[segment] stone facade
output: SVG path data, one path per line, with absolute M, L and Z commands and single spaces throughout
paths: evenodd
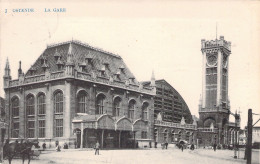
M 92 146 L 88 138 L 91 133 L 96 137 L 92 142 L 99 141 L 103 146 L 107 145 L 128 147 L 135 146 L 135 142 L 144 140 L 153 141 L 153 120 L 154 102 L 153 97 L 156 91 L 155 86 L 151 86 L 144 87 L 138 82 L 122 60 L 120 56 L 98 49 L 77 41 L 71 41 L 49 46 L 25 74 L 22 72 L 21 63 L 18 71 L 18 79 L 11 80 L 9 62 L 7 61 L 5 70 L 4 81 L 4 88 L 5 92 L 7 120 L 9 124 L 8 137 L 12 139 L 20 139 L 24 138 L 37 139 L 42 142 L 46 142 L 48 147 L 53 147 L 58 141 L 60 145 L 65 142 L 72 146 L 88 147 Z M 129 129 L 121 127 L 118 120 L 128 120 L 123 124 L 133 128 Z M 119 135 L 129 135 L 127 139 L 118 144 L 110 144 L 118 142 L 123 136 Z M 112 122 L 113 126 L 105 127 L 100 125 L 110 124 Z M 112 141 L 106 142 L 105 137 Z M 141 128 L 134 128 L 138 125 Z

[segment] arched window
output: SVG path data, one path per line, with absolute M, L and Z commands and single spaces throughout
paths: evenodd
M 59 91 L 55 93 L 54 96 L 54 112 L 57 113 L 63 113 L 63 93 L 60 91 Z
M 44 116 L 46 113 L 46 108 L 45 95 L 42 93 L 40 93 L 37 98 L 37 102 L 38 114 L 38 137 L 41 138 L 45 138 L 45 131 L 46 127 L 45 122 L 45 116 Z
M 34 138 L 35 134 L 35 101 L 34 96 L 30 94 L 26 98 L 26 110 L 27 114 L 26 112 L 27 118 L 27 137 L 30 138 Z
M 33 95 L 29 95 L 28 97 L 27 95 L 26 102 L 26 107 L 27 111 L 25 112 L 27 112 L 27 116 L 30 115 L 34 115 L 35 113 L 35 105 L 34 96 Z
M 18 97 L 14 97 L 16 98 L 13 98 L 11 102 L 12 110 L 12 116 L 15 117 L 19 116 L 19 101 Z
M 12 117 L 12 124 L 11 137 L 14 138 L 18 138 L 19 136 L 19 101 L 18 97 L 14 97 L 11 101 Z
M 38 110 L 38 114 L 41 115 L 45 115 L 46 113 L 46 107 L 45 96 L 42 92 L 39 96 L 38 94 L 37 102 Z
M 149 105 L 146 101 L 144 104 L 143 102 L 142 111 L 142 118 L 143 120 L 147 120 L 148 119 L 147 115 L 148 111 L 148 107 Z
M 63 137 L 63 93 L 60 91 L 59 91 L 54 94 L 54 136 L 57 137 Z
M 97 97 L 97 109 L 96 113 L 99 114 L 103 114 L 104 112 L 104 106 L 105 96 L 103 94 L 99 94 Z
M 87 93 L 84 91 L 80 91 L 78 95 L 78 107 L 76 112 L 79 113 L 87 113 Z
M 130 100 L 128 110 L 128 116 L 130 119 L 134 119 L 135 103 L 136 104 L 135 100 Z
M 119 116 L 120 114 L 121 100 L 121 98 L 120 97 L 116 97 L 114 100 L 113 107 L 113 116 Z

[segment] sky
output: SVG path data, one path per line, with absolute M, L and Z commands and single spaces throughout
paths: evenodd
M 202 68 L 201 39 L 212 40 L 222 35 L 232 43 L 231 49 L 232 53 L 229 60 L 229 95 L 232 113 L 239 109 L 241 113 L 241 128 L 247 124 L 247 112 L 249 108 L 253 109 L 253 113 L 260 113 L 260 45 L 260 1 L 217 1 L 213 2 L 203 1 L 170 1 L 166 0 L 158 1 L 132 1 L 128 0 L 123 2 L 114 0 L 110 1 L 74 1 L 70 3 L 56 1 L 56 3 L 48 1 L 35 3 L 28 1 L 18 2 L 1 1 L 0 18 L 0 76 L 3 77 L 6 60 L 8 56 L 10 64 L 12 79 L 17 79 L 18 62 L 22 60 L 22 68 L 25 73 L 46 48 L 48 44 L 56 43 L 75 39 L 117 54 L 121 56 L 131 71 L 139 81 L 150 80 L 153 69 L 156 79 L 164 79 L 174 87 L 182 96 L 186 102 L 192 114 L 198 116 L 198 108 L 200 96 L 202 89 Z M 14 9 L 26 9 L 33 8 L 34 12 L 13 12 Z M 52 11 L 55 8 L 65 8 L 65 12 L 44 12 L 49 9 Z M 4 96 L 3 81 L 0 77 L 0 96 Z M 254 118 L 254 122 L 260 118 L 257 114 Z M 232 115 L 229 120 L 234 121 Z

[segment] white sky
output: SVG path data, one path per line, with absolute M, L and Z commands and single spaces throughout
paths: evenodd
M 44 3 L 31 3 L 24 1 L 20 3 L 1 2 L 0 19 L 1 24 L 0 39 L 0 76 L 3 76 L 6 58 L 10 61 L 12 78 L 17 79 L 18 60 L 22 60 L 22 68 L 25 73 L 45 49 L 47 44 L 71 40 L 73 38 L 108 51 L 119 54 L 139 81 L 150 80 L 152 71 L 154 69 L 156 79 L 165 79 L 182 95 L 189 107 L 192 114 L 198 115 L 198 105 L 202 87 L 202 56 L 200 51 L 201 39 L 211 40 L 216 38 L 216 22 L 218 22 L 218 35 L 224 35 L 225 39 L 232 42 L 232 53 L 230 57 L 229 95 L 231 103 L 231 111 L 235 112 L 236 109 L 240 109 L 242 118 L 242 128 L 247 124 L 247 109 L 252 108 L 254 113 L 260 113 L 260 72 L 260 50 L 259 46 L 260 36 L 260 2 L 254 1 L 220 1 L 216 2 L 198 1 L 170 1 L 164 0 L 159 2 L 151 1 L 124 1 L 124 3 L 114 0 L 109 3 L 105 1 L 79 1 L 72 3 L 54 3 L 50 0 Z M 44 13 L 44 8 L 66 8 L 66 13 Z M 11 10 L 17 8 L 34 8 L 35 13 L 13 13 Z M 5 96 L 2 87 L 3 81 L 0 77 L 0 95 Z M 4 9 L 8 9 L 8 13 L 4 14 Z M 254 117 L 254 122 L 260 117 Z M 230 121 L 234 120 L 230 115 Z

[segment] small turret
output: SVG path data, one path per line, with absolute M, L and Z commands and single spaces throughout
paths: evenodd
M 4 83 L 4 87 L 8 87 L 9 86 L 9 82 L 11 79 L 10 71 L 11 73 L 8 59 L 7 57 L 5 69 L 5 73 L 3 77 Z
M 7 77 L 10 76 L 10 68 L 8 59 L 7 57 L 5 70 L 5 75 L 3 76 Z
M 21 67 L 21 61 L 19 61 L 19 66 L 18 73 L 18 77 L 23 74 Z
M 156 87 L 155 82 L 155 80 L 154 71 L 152 71 L 151 83 L 150 86 L 152 87 Z
M 72 46 L 72 44 L 70 43 L 67 56 L 66 67 L 65 65 L 66 68 L 65 69 L 66 75 L 73 76 L 74 74 L 74 66 L 75 66 L 73 62 Z
M 152 91 L 155 95 L 156 93 L 156 87 L 155 80 L 154 71 L 152 71 L 152 74 L 150 86 L 152 89 Z

